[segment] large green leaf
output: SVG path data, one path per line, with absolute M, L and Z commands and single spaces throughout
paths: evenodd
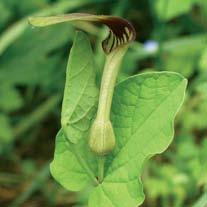
M 98 206 L 99 202 L 101 207 L 110 206 L 134 207 L 142 203 L 144 198 L 141 185 L 138 181 L 138 177 L 140 179 L 142 167 L 145 160 L 154 154 L 159 153 L 165 150 L 172 140 L 174 131 L 173 130 L 173 121 L 178 109 L 183 101 L 183 98 L 186 85 L 186 81 L 180 76 L 175 73 L 170 73 L 165 72 L 161 73 L 148 73 L 130 78 L 122 83 L 117 87 L 114 98 L 112 119 L 117 139 L 117 147 L 114 153 L 105 177 L 104 182 L 95 189 L 89 201 L 91 207 Z
M 82 32 L 78 32 L 75 39 L 70 55 L 66 75 L 66 81 L 64 95 L 62 110 L 62 116 L 61 120 L 64 131 L 71 142 L 76 143 L 83 137 L 88 130 L 90 126 L 90 122 L 95 112 L 97 106 L 98 98 L 98 89 L 96 85 L 96 72 L 93 54 L 89 41 L 86 35 Z
M 168 72 L 154 72 L 134 76 L 122 82 L 116 87 L 113 101 L 112 112 L 112 119 L 117 141 L 116 149 L 112 155 L 107 157 L 105 175 L 104 181 L 95 187 L 90 196 L 89 201 L 89 207 L 135 207 L 143 203 L 144 197 L 140 180 L 144 161 L 153 155 L 164 151 L 168 146 L 172 140 L 174 132 L 173 125 L 173 121 L 178 110 L 182 104 L 186 86 L 186 81 L 183 77 L 176 73 Z M 87 141 L 87 136 L 76 145 L 72 144 L 64 138 L 63 134 L 59 133 L 57 137 L 56 146 L 55 157 L 52 163 L 51 168 L 52 173 L 56 180 L 69 190 L 79 190 L 85 186 L 91 180 L 91 175 L 97 176 L 97 166 L 95 158 L 88 150 Z
M 91 121 L 93 119 L 98 99 L 98 89 L 96 86 L 96 73 L 93 54 L 88 38 L 84 33 L 78 32 L 71 50 L 66 75 L 66 80 L 62 110 L 62 124 L 64 133 L 60 132 L 57 136 L 55 156 L 55 159 L 51 165 L 51 171 L 54 177 L 67 189 L 77 191 L 84 187 L 90 180 L 84 168 L 91 168 L 96 172 L 96 158 L 89 152 L 86 141 L 88 140 L 80 138 L 87 137 Z M 65 133 L 67 136 L 67 141 L 64 135 Z M 93 173 L 90 177 L 95 177 Z M 71 143 L 76 143 L 75 145 Z

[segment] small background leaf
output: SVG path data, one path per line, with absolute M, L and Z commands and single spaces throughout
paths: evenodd
M 193 1 L 191 0 L 179 1 L 181 0 L 156 0 L 155 7 L 155 9 L 159 18 L 163 20 L 169 20 L 175 17 L 183 14 L 186 13 L 190 10 L 192 5 L 193 5 Z
M 7 112 L 10 112 L 18 109 L 22 106 L 23 102 L 23 101 L 18 91 L 11 85 L 6 84 L 2 83 L 0 90 L 0 110 Z

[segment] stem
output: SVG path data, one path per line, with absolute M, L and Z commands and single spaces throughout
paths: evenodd
M 157 54 L 157 63 L 156 61 L 157 68 L 162 68 L 163 66 L 162 57 L 161 57 L 163 50 L 163 44 L 165 36 L 166 24 L 165 20 L 161 20 L 163 21 L 159 22 L 159 36 L 158 43 L 159 41 L 159 46 Z M 169 0 L 166 0 L 164 3 L 163 7 L 163 11 L 164 15 L 166 15 L 168 11 Z
M 128 45 L 122 45 L 124 46 L 118 48 L 109 54 L 106 58 L 106 60 L 102 77 L 100 92 L 98 108 L 97 115 L 96 119 L 97 123 L 103 123 L 103 125 L 109 121 L 110 121 L 110 116 L 112 100 L 115 85 L 118 73 L 122 59 L 128 48 Z M 104 177 L 104 171 L 105 157 L 103 156 L 98 158 L 98 179 L 100 183 L 103 181 Z M 96 137 L 96 139 L 102 139 L 100 137 Z M 111 133 L 107 132 L 107 136 Z M 110 138 L 106 137 L 110 139 L 114 138 L 115 141 L 115 137 Z
M 98 108 L 97 115 L 97 119 L 107 121 L 110 119 L 110 115 L 112 99 L 115 85 L 117 77 L 121 62 L 126 51 L 128 47 L 128 45 L 122 45 L 124 46 L 118 48 L 109 54 L 106 58 L 106 60 L 102 77 L 100 92 Z
M 103 183 L 102 182 L 104 178 L 104 171 L 105 157 L 99 157 L 98 160 L 98 168 L 99 172 L 98 173 L 98 177 L 99 183 Z

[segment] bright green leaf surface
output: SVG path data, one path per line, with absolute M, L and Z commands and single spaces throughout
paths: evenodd
M 84 188 L 91 180 L 87 173 L 85 168 L 82 165 L 76 155 L 77 155 L 78 152 L 78 157 L 80 157 L 84 161 L 88 168 L 90 168 L 95 172 L 97 171 L 96 164 L 96 160 L 92 154 L 89 150 L 87 146 L 87 140 L 85 139 L 80 140 L 79 144 L 74 145 L 67 141 L 62 132 L 63 131 L 60 131 L 57 136 L 56 141 L 56 145 L 54 161 L 51 164 L 50 169 L 53 176 L 59 183 L 67 189 L 73 191 L 78 191 Z
M 112 119 L 117 141 L 116 150 L 107 160 L 104 182 L 98 185 L 92 192 L 89 199 L 89 207 L 135 207 L 143 202 L 144 198 L 141 184 L 139 181 L 141 176 L 143 164 L 146 159 L 157 153 L 163 152 L 168 146 L 172 140 L 174 132 L 173 125 L 173 121 L 176 114 L 182 103 L 186 86 L 186 80 L 181 76 L 176 73 L 168 72 L 158 72 L 137 75 L 126 80 L 119 84 L 116 88 L 113 102 L 112 113 Z M 88 171 L 80 161 L 77 154 L 81 155 L 84 162 L 95 176 L 97 173 L 96 161 L 88 150 L 87 141 L 87 136 L 76 145 L 71 144 L 65 140 L 63 134 L 59 134 L 57 138 L 56 145 L 55 158 L 51 166 L 52 173 L 56 180 L 69 190 L 79 190 L 85 186 L 91 180 L 87 172 Z
M 142 191 L 142 187 L 138 182 L 138 176 L 140 179 L 142 166 L 145 160 L 146 159 L 154 154 L 163 152 L 165 150 L 172 140 L 174 132 L 173 127 L 173 120 L 183 100 L 186 82 L 182 77 L 175 73 L 170 73 L 165 72 L 161 73 L 148 73 L 132 77 L 118 85 L 115 93 L 113 105 L 113 114 L 112 118 L 116 136 L 117 138 L 117 148 L 114 154 L 103 183 L 94 190 L 90 199 L 90 207 L 101 206 L 101 207 L 110 206 L 135 207 L 143 201 L 144 197 Z
M 75 143 L 83 137 L 88 130 L 90 126 L 91 120 L 95 112 L 98 100 L 98 89 L 96 85 L 96 72 L 93 53 L 90 44 L 90 42 L 85 34 L 79 31 L 76 36 L 70 55 L 66 75 L 66 82 L 62 110 L 62 122 L 63 130 L 71 142 Z
M 57 136 L 55 156 L 55 159 L 51 165 L 51 171 L 53 176 L 66 188 L 70 190 L 77 191 L 83 188 L 90 180 L 92 176 L 95 180 L 95 175 L 93 174 L 91 168 L 95 173 L 96 169 L 96 160 L 90 152 L 87 146 L 87 140 L 80 138 L 87 137 L 91 121 L 93 119 L 98 99 L 98 89 L 95 82 L 96 78 L 96 71 L 95 69 L 93 55 L 89 40 L 85 34 L 81 32 L 78 32 L 71 50 L 66 75 L 66 82 L 62 110 L 62 120 L 63 130 L 69 140 L 64 137 L 63 132 L 60 132 Z M 84 166 L 91 172 L 91 177 L 89 177 Z M 71 143 L 76 143 L 75 145 Z
M 205 194 L 201 196 L 201 197 L 195 205 L 192 206 L 194 207 L 206 207 L 207 203 L 207 193 L 203 193 Z

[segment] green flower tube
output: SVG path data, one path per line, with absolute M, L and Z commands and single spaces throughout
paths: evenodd
M 130 42 L 134 41 L 136 34 L 135 30 L 131 23 L 124 19 L 119 17 L 102 15 L 95 15 L 83 13 L 73 13 L 64 15 L 47 17 L 33 17 L 29 18 L 29 23 L 34 26 L 38 26 L 41 27 L 60 23 L 64 22 L 85 21 L 104 24 L 109 28 L 109 33 L 106 39 L 102 43 L 102 48 L 106 55 L 106 60 L 104 68 L 101 82 L 101 86 L 99 96 L 99 100 L 97 113 L 95 118 L 91 126 L 89 137 L 89 146 L 92 152 L 96 154 L 99 158 L 99 182 L 102 182 L 104 174 L 104 157 L 112 152 L 115 148 L 116 140 L 112 124 L 110 118 L 112 100 L 117 77 L 122 60 L 129 46 Z M 61 121 L 63 130 L 67 137 L 67 121 Z

